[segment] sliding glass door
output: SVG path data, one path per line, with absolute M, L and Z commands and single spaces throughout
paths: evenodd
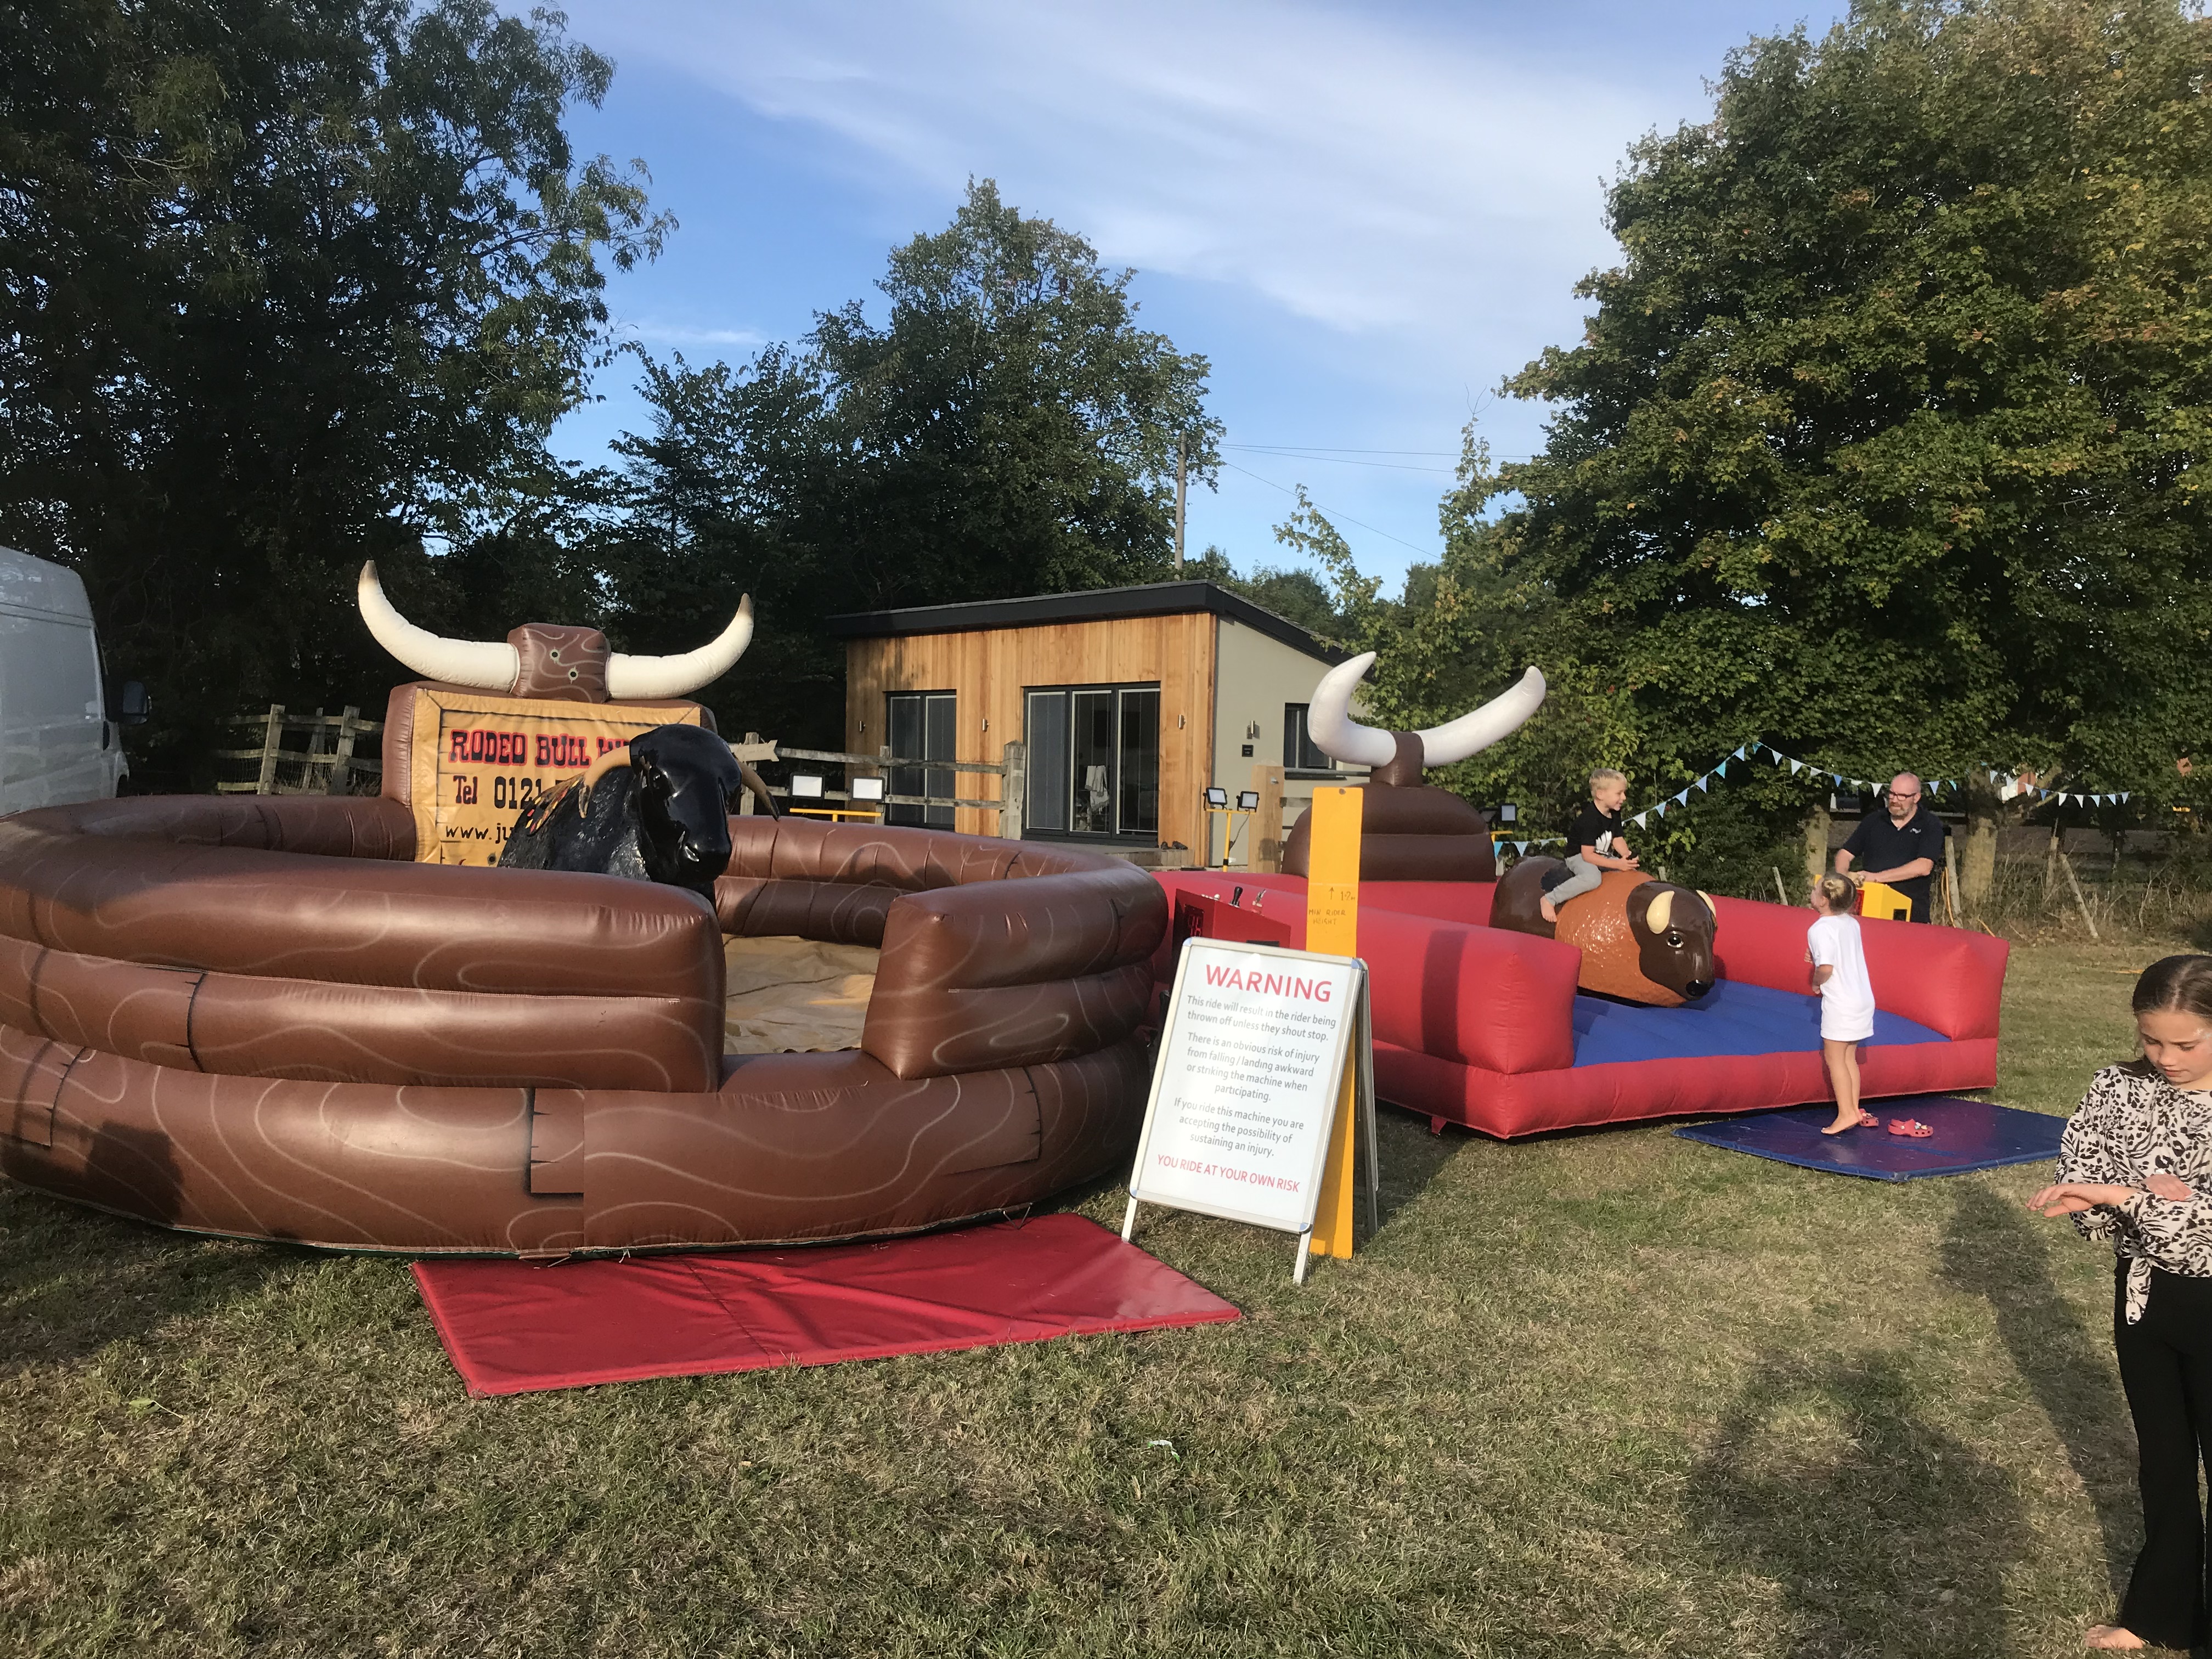
M 957 696 L 951 692 L 890 693 L 887 727 L 892 755 L 903 759 L 951 761 L 957 759 Z M 957 773 L 943 769 L 898 765 L 890 769 L 890 794 L 955 798 Z M 950 830 L 954 826 L 954 807 L 927 806 L 892 804 L 885 811 L 889 823 Z
M 1075 836 L 1157 840 L 1159 824 L 1159 691 L 1157 686 L 1038 688 L 1026 693 L 1025 738 L 1029 750 L 1029 786 L 1025 822 L 1031 830 Z

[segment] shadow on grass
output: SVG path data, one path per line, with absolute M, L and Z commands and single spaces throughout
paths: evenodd
M 1396 1214 L 1417 1200 L 1456 1153 L 1468 1144 L 1470 1133 L 1449 1125 L 1442 1133 L 1431 1133 L 1427 1115 L 1385 1103 L 1377 1109 L 1377 1139 L 1381 1174 L 1378 1211 L 1381 1226 L 1387 1228 Z
M 1883 1356 L 1808 1364 L 1775 1356 L 1753 1375 L 1692 1475 L 1686 1511 L 1723 1571 L 1748 1568 L 1778 1583 L 1787 1613 L 1786 1651 L 1796 1659 L 1844 1659 L 1848 1656 L 2006 1654 L 2005 1576 L 2021 1546 L 2021 1505 L 2009 1474 L 1914 1413 L 1910 1384 Z
M 2128 1415 L 2106 1332 L 2090 1329 L 2057 1287 L 2047 1267 L 2048 1223 L 2040 1221 L 1996 1193 L 1961 1185 L 1942 1246 L 1942 1274 L 1950 1285 L 1987 1300 L 1994 1314 L 2000 1339 L 2050 1423 L 2092 1502 L 2101 1534 L 2107 1573 L 2116 1595 L 2122 1589 L 2140 1536 Z M 2070 1227 L 2060 1237 L 2073 1243 Z
M 171 1320 L 196 1318 L 257 1291 L 270 1274 L 298 1259 L 299 1252 L 275 1246 L 180 1234 L 0 1182 L 0 1369 L 3 1376 L 30 1368 L 78 1361 L 117 1341 L 140 1339 Z

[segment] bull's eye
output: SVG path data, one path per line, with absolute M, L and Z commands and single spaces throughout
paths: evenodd
M 561 654 L 558 648 L 554 648 L 548 653 L 550 660 L 556 663 L 561 660 Z
M 575 668 L 570 668 L 568 672 L 568 677 L 572 681 L 580 678 L 580 671 Z
M 1672 948 L 1680 949 L 1683 943 L 1683 936 L 1677 930 L 1669 930 L 1665 936 L 1665 942 Z

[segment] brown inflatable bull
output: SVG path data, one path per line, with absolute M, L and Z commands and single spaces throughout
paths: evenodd
M 1567 902 L 1556 925 L 1543 921 L 1538 902 L 1553 872 L 1564 880 L 1567 873 L 1561 860 L 1532 856 L 1519 862 L 1498 882 L 1491 916 L 1492 927 L 1550 938 L 1578 946 L 1583 953 L 1578 984 L 1584 990 L 1657 1006 L 1674 1006 L 1703 996 L 1713 988 L 1716 911 L 1708 895 L 1637 872 L 1606 871 L 1598 889 Z
M 1308 729 L 1313 744 L 1333 758 L 1371 768 L 1362 792 L 1361 880 L 1372 881 L 1455 880 L 1488 882 L 1497 875 L 1487 818 L 1460 795 L 1423 781 L 1425 769 L 1462 760 L 1490 746 L 1524 725 L 1543 703 L 1545 679 L 1533 665 L 1507 692 L 1443 726 L 1413 732 L 1387 732 L 1358 724 L 1349 714 L 1352 693 L 1376 658 L 1368 652 L 1334 668 L 1318 683 L 1309 708 Z M 1291 875 L 1309 874 L 1309 817 L 1302 815 L 1285 842 L 1283 869 Z

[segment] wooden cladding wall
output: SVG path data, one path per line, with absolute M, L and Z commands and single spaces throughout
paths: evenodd
M 1025 739 L 1024 695 L 1026 690 L 1071 685 L 1156 683 L 1161 687 L 1160 841 L 1198 850 L 1205 846 L 1201 792 L 1211 775 L 1216 617 L 1203 613 L 859 640 L 848 643 L 846 743 L 853 752 L 874 752 L 885 742 L 887 693 L 950 690 L 957 693 L 957 760 L 993 763 L 1007 740 Z M 959 808 L 954 827 L 965 834 L 995 834 L 995 814 Z

